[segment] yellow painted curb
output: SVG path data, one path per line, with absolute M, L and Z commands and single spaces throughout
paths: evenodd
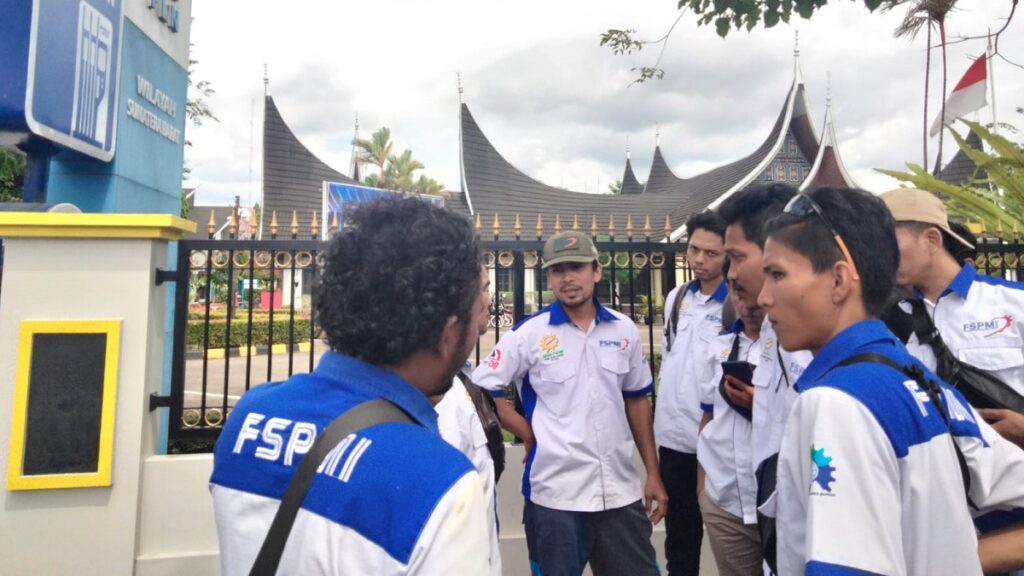
M 258 355 L 258 351 L 256 346 L 251 346 L 247 348 L 243 347 L 237 347 L 238 355 L 239 357 L 243 357 L 252 356 Z
M 302 342 L 297 345 L 300 352 L 309 352 L 311 348 L 311 343 L 307 342 Z
M 271 346 L 271 354 L 283 354 L 287 352 L 287 344 L 275 344 Z
M 219 348 L 217 349 L 208 349 L 206 352 L 206 357 L 209 359 L 220 359 L 224 358 L 225 354 L 225 348 Z

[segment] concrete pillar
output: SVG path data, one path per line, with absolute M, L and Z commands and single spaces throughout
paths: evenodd
M 158 418 L 148 410 L 149 393 L 159 392 L 165 351 L 163 335 L 168 285 L 155 285 L 155 269 L 166 266 L 168 243 L 194 228 L 194 224 L 171 215 L 0 213 L 0 232 L 5 248 L 0 295 L 0 452 L 0 479 L 8 479 L 0 495 L 0 572 L 11 574 L 133 574 L 138 551 L 144 462 L 155 453 Z M 119 325 L 119 348 L 116 358 L 116 395 L 114 399 L 112 453 L 109 485 L 96 487 L 11 490 L 10 477 L 20 475 L 19 462 L 10 470 L 9 458 L 16 407 L 14 403 L 21 327 L 25 321 L 113 320 Z M 57 409 L 47 416 L 58 426 L 63 415 Z

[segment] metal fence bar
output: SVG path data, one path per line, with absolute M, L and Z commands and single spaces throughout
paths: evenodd
M 245 390 L 249 390 L 251 385 L 251 380 L 252 358 L 255 350 L 252 342 L 253 330 L 253 319 L 255 286 L 255 252 L 249 252 L 248 271 L 249 275 L 248 280 L 249 289 L 247 294 L 248 308 L 247 314 L 248 320 L 246 343 L 246 359 L 245 382 Z
M 231 328 L 234 311 L 234 250 L 228 250 L 227 275 L 227 314 L 225 323 L 224 352 L 224 378 L 222 400 L 222 409 L 221 416 L 226 415 L 228 410 L 228 403 L 232 338 Z M 202 414 L 204 421 L 207 421 L 207 415 L 205 412 Z

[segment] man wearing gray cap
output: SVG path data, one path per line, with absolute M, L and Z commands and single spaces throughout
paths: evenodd
M 880 196 L 894 216 L 901 260 L 897 275 L 897 284 L 913 290 L 925 305 L 948 348 L 962 361 L 990 372 L 1019 392 L 1024 394 L 1024 331 L 1021 324 L 1024 319 L 1024 284 L 978 274 L 970 263 L 962 265 L 953 255 L 962 246 L 974 248 L 970 241 L 950 229 L 946 210 L 941 200 L 927 191 L 901 187 Z M 935 356 L 928 347 L 919 343 L 916 335 L 912 334 L 906 347 L 931 369 L 935 369 Z M 983 411 L 983 417 L 995 419 L 1000 411 Z
M 589 561 L 595 574 L 658 575 L 654 548 L 650 541 L 652 526 L 664 516 L 668 499 L 659 474 L 648 395 L 653 389 L 653 379 L 644 355 L 638 328 L 628 317 L 599 303 L 593 292 L 603 273 L 593 241 L 583 233 L 571 231 L 554 235 L 544 245 L 543 256 L 549 287 L 556 300 L 503 336 L 490 355 L 474 372 L 472 380 L 499 397 L 510 381 L 516 385 L 525 409 L 525 419 L 498 404 L 503 426 L 524 439 L 528 450 L 522 484 L 527 540 L 534 574 L 579 576 Z M 639 449 L 646 473 L 644 486 L 633 464 L 633 444 Z

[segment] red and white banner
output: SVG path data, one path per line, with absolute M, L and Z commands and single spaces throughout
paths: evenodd
M 929 132 L 930 136 L 938 134 L 944 124 L 951 124 L 956 118 L 964 116 L 981 108 L 987 104 L 987 78 L 986 55 L 984 54 L 973 62 L 951 93 L 946 101 L 944 119 L 941 114 L 936 118 Z

